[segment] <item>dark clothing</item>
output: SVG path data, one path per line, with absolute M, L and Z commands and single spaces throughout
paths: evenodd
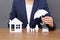
M 12 9 L 10 14 L 10 18 L 11 20 L 15 18 L 18 18 L 19 20 L 23 22 L 23 25 L 22 26 L 23 26 L 23 28 L 26 28 L 27 24 L 28 24 L 27 17 L 26 13 L 28 13 L 26 12 L 26 7 L 25 7 L 25 0 L 13 0 L 13 5 L 12 5 Z M 30 27 L 31 27 L 36 24 L 36 22 L 38 22 L 37 24 L 38 24 L 39 26 L 42 26 L 40 24 L 41 21 L 38 20 L 37 18 L 36 20 L 38 20 L 38 21 L 36 21 L 34 22 L 34 15 L 36 11 L 39 9 L 43 9 L 45 10 L 48 11 L 48 13 L 47 16 L 52 16 L 50 15 L 49 8 L 48 9 L 47 0 L 34 0 L 34 4 L 33 4 L 32 12 L 31 12 L 31 18 L 30 18 Z M 51 28 L 49 27 L 50 29 L 55 29 L 55 25 L 54 28 Z M 32 24 L 32 22 L 35 23 L 35 24 Z M 41 19 L 40 19 L 41 20 Z

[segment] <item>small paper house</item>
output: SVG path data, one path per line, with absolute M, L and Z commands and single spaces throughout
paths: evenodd
M 22 22 L 16 18 L 12 19 L 14 20 L 10 20 L 9 24 L 10 28 L 10 32 L 22 32 Z M 14 26 L 14 29 L 12 31 L 12 26 Z

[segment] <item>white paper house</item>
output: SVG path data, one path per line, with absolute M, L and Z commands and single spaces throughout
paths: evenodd
M 10 28 L 10 32 L 22 32 L 22 23 L 19 19 L 15 18 L 12 20 L 10 20 L 9 24 Z M 14 26 L 14 30 L 12 30 L 12 26 Z

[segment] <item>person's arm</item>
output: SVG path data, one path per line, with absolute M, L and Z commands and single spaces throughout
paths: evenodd
M 47 0 L 38 0 L 42 3 L 41 4 L 40 7 L 41 5 L 40 9 L 43 9 L 47 11 L 49 13 L 45 16 L 50 16 L 46 19 L 49 19 L 47 20 L 48 21 L 44 20 L 45 18 L 43 20 L 41 20 L 45 22 L 43 23 L 46 23 L 48 28 L 50 29 L 48 30 L 55 30 L 56 28 L 56 26 L 51 15 L 48 7 Z M 50 22 L 52 23 L 49 23 Z
M 49 29 L 49 31 L 53 31 L 56 30 L 56 25 L 55 22 L 53 27 L 50 27 L 48 24 L 47 26 Z
M 55 26 L 56 26 L 54 22 L 52 17 L 46 16 L 42 18 L 42 22 L 46 24 L 50 31 L 53 30 L 57 29 L 56 28 Z
M 11 19 L 16 18 L 16 10 L 15 5 L 15 1 L 13 0 L 13 2 L 12 9 L 10 13 L 10 17 L 9 20 L 13 20 Z

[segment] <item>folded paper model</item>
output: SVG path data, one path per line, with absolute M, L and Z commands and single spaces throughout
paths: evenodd
M 19 19 L 15 18 L 12 20 L 10 20 L 9 24 L 10 28 L 10 32 L 22 32 L 22 23 Z M 14 28 L 12 30 L 12 26 L 13 24 Z

